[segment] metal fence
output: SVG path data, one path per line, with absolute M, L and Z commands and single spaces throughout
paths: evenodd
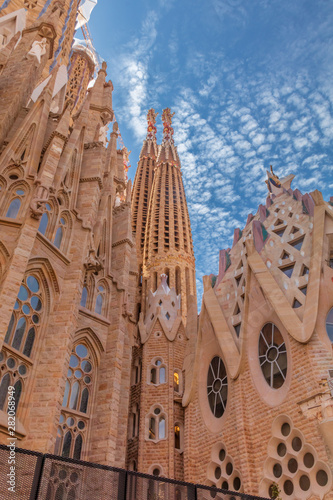
M 231 492 L 201 485 L 197 485 L 101 465 L 93 463 L 74 460 L 48 454 L 44 455 L 40 453 L 16 448 L 15 453 L 15 470 L 11 469 L 13 456 L 8 446 L 0 445 L 0 500 L 7 500 L 208 500 L 212 499 L 219 500 L 268 500 L 259 497 L 238 493 Z

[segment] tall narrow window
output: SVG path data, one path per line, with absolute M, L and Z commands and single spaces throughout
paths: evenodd
M 45 205 L 46 209 L 46 212 L 43 214 L 41 219 L 40 222 L 38 230 L 41 234 L 45 235 L 48 226 L 49 220 L 49 215 L 51 211 L 51 206 L 48 204 Z
M 156 439 L 156 431 L 155 426 L 156 428 L 155 419 L 154 417 L 151 417 L 149 422 L 149 439 L 153 439 L 152 440 Z
M 63 456 L 81 460 L 90 419 L 90 411 L 92 394 L 95 371 L 93 358 L 91 353 L 87 347 L 82 343 L 75 346 L 72 352 L 70 359 L 62 406 L 63 408 L 61 412 L 59 423 L 59 428 L 61 431 L 57 437 L 55 453 Z
M 82 292 L 80 304 L 81 307 L 86 307 L 87 300 L 88 296 L 88 292 L 87 287 L 84 286 L 82 290 Z
M 0 352 L 0 372 L 3 376 L 0 379 L 0 410 L 5 410 L 7 406 L 7 395 L 3 401 L 3 390 L 10 385 L 15 387 L 15 399 L 17 411 L 22 395 L 24 381 L 29 375 L 32 368 L 31 363 L 25 362 L 21 355 L 32 357 L 34 350 L 34 343 L 36 335 L 41 325 L 44 311 L 42 291 L 39 280 L 34 276 L 30 274 L 22 281 L 5 337 L 4 342 L 6 345 L 6 349 Z
M 175 274 L 176 288 L 176 292 L 178 296 L 181 292 L 181 271 L 179 267 L 177 265 Z
M 6 214 L 6 218 L 7 217 L 15 219 L 17 216 L 19 212 L 21 205 L 21 201 L 19 198 L 15 198 L 10 204 L 10 205 Z
M 155 385 L 166 383 L 166 367 L 162 360 L 163 359 L 158 358 L 156 359 L 155 357 L 155 360 L 153 360 L 151 365 L 149 369 L 149 377 L 148 381 L 153 384 L 157 384 Z
M 166 415 L 163 410 L 160 406 L 156 406 L 151 409 L 151 412 L 148 417 L 148 439 L 156 441 L 161 440 L 166 438 Z
M 175 448 L 179 450 L 180 450 L 181 446 L 180 439 L 180 426 L 177 424 L 176 423 L 174 427 L 175 437 Z
M 100 314 L 104 313 L 103 312 L 103 308 L 105 292 L 105 288 L 102 286 L 98 286 L 98 294 L 96 299 L 95 308 L 95 313 Z

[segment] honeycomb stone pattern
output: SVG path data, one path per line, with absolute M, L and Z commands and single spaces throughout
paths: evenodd
M 328 466 L 323 462 L 318 459 L 317 454 L 313 446 L 309 445 L 306 441 L 301 431 L 294 427 L 291 419 L 285 415 L 281 415 L 274 420 L 272 427 L 272 437 L 269 442 L 268 447 L 268 457 L 264 464 L 264 478 L 261 482 L 260 487 L 260 493 L 261 495 L 270 497 L 272 484 L 277 483 L 281 491 L 280 495 L 283 500 L 288 499 L 293 500 L 300 499 L 305 500 L 309 498 L 313 495 L 323 498 L 327 492 L 329 492 L 332 486 L 332 475 Z
M 226 447 L 223 443 L 219 442 L 213 446 L 211 454 L 211 461 L 207 469 L 207 484 L 210 486 L 215 486 L 219 488 L 231 491 L 242 492 L 243 490 L 241 475 L 239 471 L 235 468 L 233 459 L 228 455 Z

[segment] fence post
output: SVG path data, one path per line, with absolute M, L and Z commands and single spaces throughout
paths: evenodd
M 187 499 L 190 500 L 197 500 L 197 490 L 196 485 L 187 485 Z
M 29 500 L 37 500 L 38 498 L 43 472 L 45 459 L 45 455 L 38 455 L 37 460 L 35 468 L 34 476 L 31 488 L 31 492 L 30 495 Z
M 119 471 L 118 491 L 117 500 L 126 500 L 127 489 L 127 485 L 128 477 L 127 471 L 123 470 L 125 471 Z

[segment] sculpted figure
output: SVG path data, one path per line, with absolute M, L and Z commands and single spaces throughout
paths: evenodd
M 38 63 L 41 63 L 41 58 L 46 52 L 47 43 L 47 39 L 45 38 L 43 38 L 40 42 L 38 41 L 33 42 L 32 47 L 28 53 L 28 54 L 36 57 L 38 61 Z
M 107 134 L 109 126 L 108 124 L 105 125 L 100 127 L 99 132 L 99 142 L 102 142 L 105 147 L 108 141 L 107 138 Z

